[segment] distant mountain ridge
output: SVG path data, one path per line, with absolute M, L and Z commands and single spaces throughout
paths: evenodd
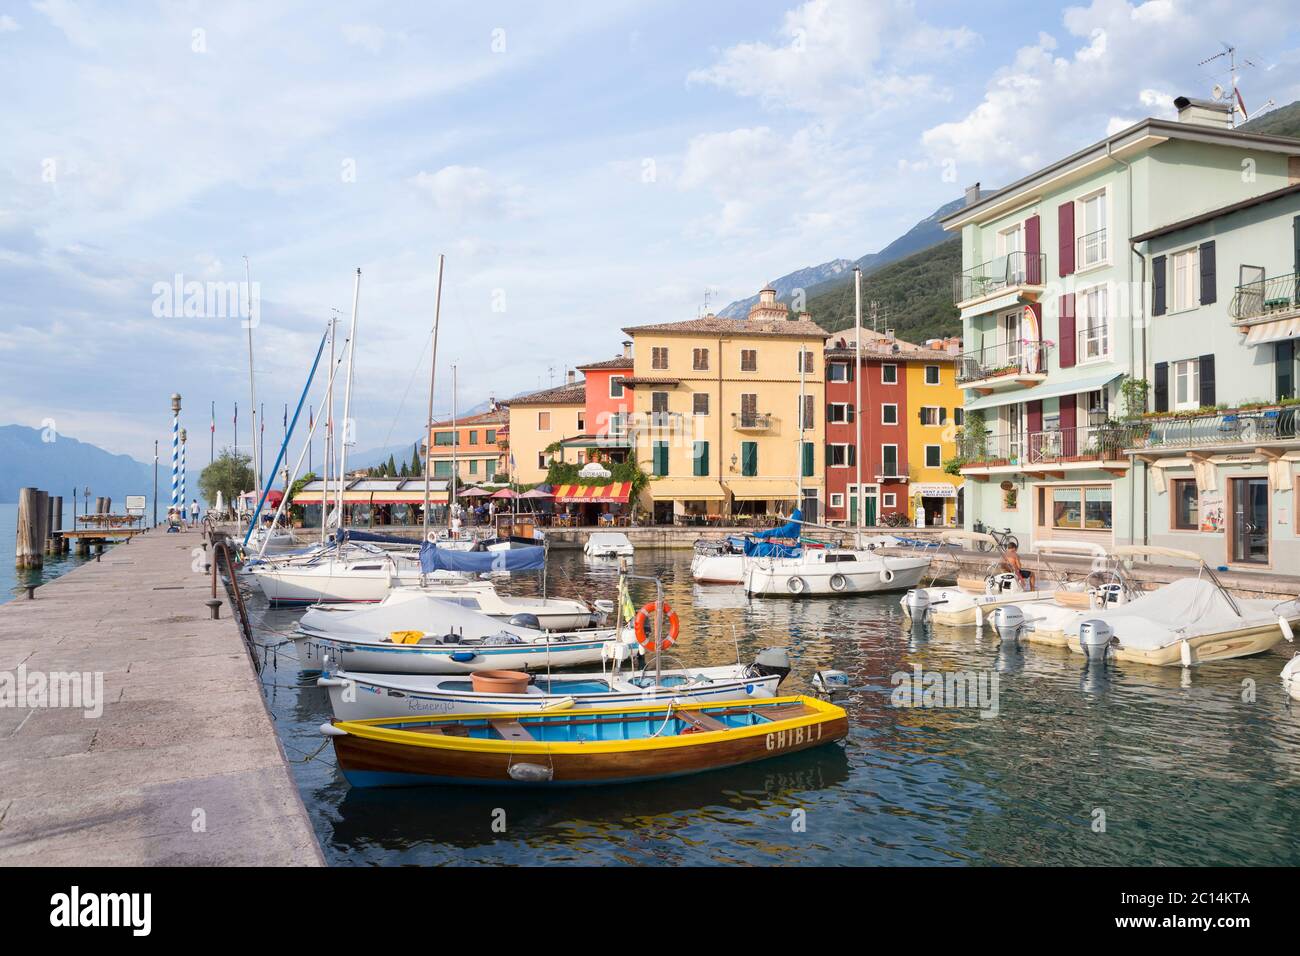
M 110 453 L 94 445 L 60 434 L 47 435 L 41 430 L 19 425 L 0 426 L 0 502 L 15 502 L 22 487 L 36 487 L 55 495 L 64 495 L 66 506 L 71 507 L 67 500 L 75 491 L 89 487 L 93 497 L 107 496 L 114 499 L 114 508 L 118 511 L 127 494 L 152 495 L 153 465 L 140 462 L 128 456 Z M 160 474 L 159 495 L 170 492 L 170 470 Z M 189 472 L 190 487 L 197 489 L 199 467 L 195 466 Z M 161 485 L 166 480 L 166 491 Z
M 1300 138 L 1300 100 L 1287 105 L 1270 110 L 1241 125 L 1238 129 L 1253 133 Z
M 855 260 L 835 259 L 817 266 L 807 267 L 780 277 L 768 285 L 777 292 L 778 299 L 788 302 L 795 289 L 803 289 L 808 301 L 850 281 L 854 266 L 863 270 L 864 276 L 878 269 L 941 243 L 950 238 L 941 227 L 940 220 L 962 206 L 965 201 L 964 197 L 945 204 L 877 252 L 867 254 Z M 717 313 L 720 318 L 744 318 L 752 305 L 758 301 L 758 295 L 731 303 Z M 986 189 L 980 195 L 988 195 Z

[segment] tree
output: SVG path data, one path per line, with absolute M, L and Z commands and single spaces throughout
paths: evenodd
M 394 457 L 391 453 L 386 466 L 385 475 L 388 477 L 396 477 L 398 472 Z
M 412 477 L 421 476 L 423 473 L 423 467 L 419 453 L 419 444 L 417 441 L 413 447 L 413 453 L 410 466 L 409 473 Z
M 228 506 L 244 491 L 254 490 L 255 479 L 251 465 L 251 458 L 228 448 L 222 450 L 216 459 L 202 470 L 199 480 L 199 490 L 210 507 L 214 506 L 218 491 L 222 493 L 224 499 Z

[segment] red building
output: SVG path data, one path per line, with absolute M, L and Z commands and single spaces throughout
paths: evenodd
M 908 512 L 908 421 L 906 353 L 919 347 L 895 339 L 891 330 L 883 334 L 864 329 L 860 368 L 855 369 L 855 351 L 852 333 L 828 341 L 826 351 L 826 521 L 833 524 L 857 524 L 857 507 L 863 507 L 863 525 L 877 525 L 885 516 Z M 858 495 L 858 454 L 862 455 L 861 465 L 862 495 Z M 861 409 L 857 407 L 859 377 L 861 381 Z
M 590 461 L 623 462 L 627 457 L 630 449 L 629 422 L 634 403 L 634 390 L 622 386 L 622 380 L 633 375 L 632 342 L 623 342 L 623 355 L 577 367 L 585 377 L 585 403 L 582 434 L 568 438 L 562 444 L 565 460 L 583 464 Z

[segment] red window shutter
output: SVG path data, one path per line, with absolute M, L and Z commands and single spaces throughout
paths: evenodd
M 1031 434 L 1042 431 L 1042 411 L 1043 405 L 1042 400 L 1035 400 L 1026 403 L 1026 430 Z
M 1059 275 L 1063 277 L 1073 274 L 1075 267 L 1075 239 L 1074 202 L 1070 201 L 1062 204 L 1058 208 L 1058 243 Z
M 1076 435 L 1077 413 L 1077 398 L 1073 395 L 1061 397 L 1059 415 L 1060 419 L 1062 456 L 1071 457 L 1078 455 L 1077 449 L 1078 445 Z
M 1075 293 L 1068 293 L 1059 298 L 1059 320 L 1057 351 L 1060 368 L 1070 368 L 1076 364 Z
M 1040 218 L 1037 214 L 1025 220 L 1025 235 L 1026 257 L 1025 272 L 1027 284 L 1038 285 L 1043 283 L 1043 274 L 1041 252 Z

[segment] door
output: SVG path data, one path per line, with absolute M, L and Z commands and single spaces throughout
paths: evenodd
M 1243 563 L 1268 563 L 1269 513 L 1269 486 L 1267 478 L 1233 478 L 1232 482 L 1233 494 L 1232 547 L 1233 561 Z

